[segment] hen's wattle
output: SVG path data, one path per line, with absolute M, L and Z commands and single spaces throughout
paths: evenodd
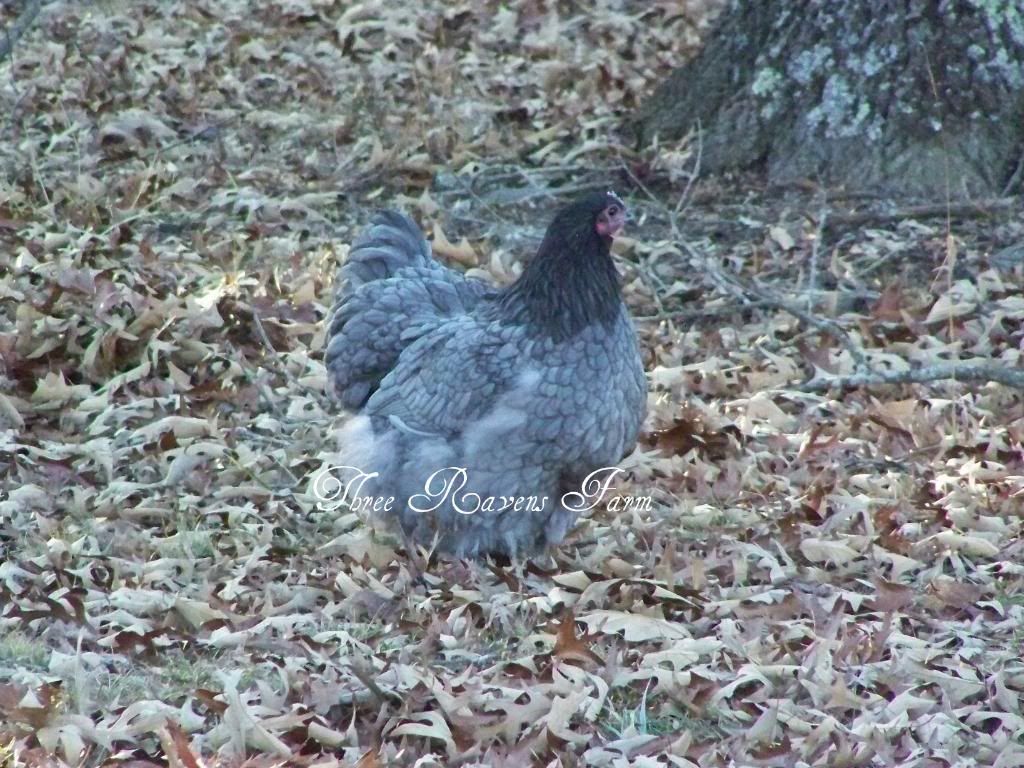
M 557 212 L 538 251 L 515 284 L 499 290 L 440 265 L 431 257 L 429 246 L 411 220 L 392 211 L 379 215 L 355 245 L 340 272 L 340 286 L 330 326 L 326 361 L 331 383 L 342 404 L 359 413 L 340 430 L 339 448 L 345 464 L 373 475 L 359 486 L 360 496 L 394 500 L 379 516 L 396 523 L 415 541 L 466 557 L 494 551 L 517 555 L 560 542 L 579 514 L 562 499 L 596 469 L 613 466 L 632 449 L 645 411 L 646 387 L 636 336 L 622 298 L 610 250 L 611 237 L 621 228 L 625 207 L 617 196 L 601 192 L 588 195 Z

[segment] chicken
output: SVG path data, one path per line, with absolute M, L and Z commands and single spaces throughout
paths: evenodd
M 556 213 L 534 258 L 512 285 L 500 289 L 445 267 L 433 259 L 429 244 L 409 217 L 390 211 L 379 214 L 354 245 L 339 273 L 340 286 L 330 324 L 326 360 L 330 383 L 342 405 L 358 413 L 338 432 L 342 465 L 362 471 L 354 497 L 378 499 L 375 513 L 413 541 L 462 557 L 490 554 L 525 555 L 560 542 L 578 517 L 581 486 L 593 471 L 612 467 L 633 449 L 646 406 L 646 385 L 636 334 L 623 301 L 609 246 L 625 222 L 625 204 L 611 191 L 587 194 Z

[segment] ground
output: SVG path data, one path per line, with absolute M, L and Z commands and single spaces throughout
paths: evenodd
M 7 765 L 841 765 L 1019 765 L 1024 758 L 1024 565 L 1024 406 L 1018 381 L 1024 346 L 1024 221 L 1019 207 L 922 209 L 815 188 L 765 188 L 757 178 L 701 179 L 699 142 L 635 149 L 617 131 L 659 80 L 696 49 L 714 3 L 421 3 L 284 1 L 46 3 L 1 68 L 0 200 L 0 763 Z M 374 207 L 400 206 L 420 219 L 443 261 L 508 282 L 536 244 L 552 206 L 591 184 L 613 185 L 635 215 L 616 252 L 650 376 L 650 418 L 617 492 L 653 500 L 649 508 L 600 504 L 555 552 L 516 563 L 416 559 L 351 513 L 321 510 L 308 485 L 344 416 L 325 394 L 323 326 L 337 264 Z M 966 383 L 929 375 L 943 366 L 986 364 L 988 373 Z M 21 9 L 4 5 L 0 21 L 8 29 Z M 880 384 L 884 376 L 932 381 Z

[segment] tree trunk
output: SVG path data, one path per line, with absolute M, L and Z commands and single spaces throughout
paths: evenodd
M 635 126 L 639 141 L 677 139 L 699 124 L 703 171 L 762 168 L 776 184 L 808 179 L 852 190 L 939 198 L 997 194 L 1019 190 L 1024 164 L 1024 4 L 1019 0 L 731 0 L 699 56 L 672 74 L 639 113 Z

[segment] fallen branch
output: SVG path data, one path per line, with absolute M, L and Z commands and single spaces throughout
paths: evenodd
M 657 314 L 642 316 L 633 314 L 633 320 L 639 322 L 645 322 L 669 320 L 683 322 L 712 319 L 736 314 L 755 309 L 775 306 L 771 301 L 755 301 L 742 303 L 732 303 L 693 310 L 685 310 L 661 312 Z
M 698 253 L 689 244 L 684 241 L 680 244 L 690 253 L 691 257 L 703 263 L 706 273 L 718 287 L 731 295 L 745 306 L 763 306 L 775 308 L 790 314 L 806 325 L 828 334 L 841 343 L 849 352 L 859 370 L 867 366 L 865 354 L 862 349 L 839 323 L 833 320 L 816 316 L 791 302 L 777 296 L 762 286 L 748 284 L 735 275 L 727 275 L 715 261 Z
M 848 350 L 856 366 L 856 373 L 846 376 L 827 376 L 814 378 L 797 387 L 802 391 L 819 392 L 835 389 L 849 389 L 887 384 L 923 383 L 944 380 L 983 382 L 996 382 L 1006 386 L 1024 390 L 1024 371 L 988 363 L 944 363 L 914 368 L 904 371 L 876 371 L 872 369 L 863 349 L 838 322 L 811 314 L 795 304 L 772 294 L 761 286 L 746 285 L 736 277 L 727 275 L 711 260 L 692 253 L 704 261 L 707 272 L 719 286 L 748 306 L 755 305 L 772 307 L 788 313 L 806 325 L 828 334 L 837 340 Z
M 867 371 L 845 376 L 818 376 L 796 387 L 804 392 L 822 392 L 834 389 L 850 389 L 880 385 L 893 384 L 925 383 L 944 380 L 952 380 L 964 382 L 995 382 L 1006 386 L 1024 390 L 1024 369 L 1015 369 L 989 363 L 941 363 L 933 365 L 921 366 L 902 371 Z
M 984 218 L 999 213 L 1003 213 L 1021 207 L 1021 200 L 1014 196 L 952 204 L 942 203 L 911 206 L 890 211 L 870 211 L 846 214 L 832 213 L 828 219 L 826 229 L 830 230 L 845 227 L 855 227 L 870 224 L 887 224 L 909 219 L 943 217 L 962 219 L 967 218 Z
M 831 336 L 842 344 L 849 352 L 859 370 L 867 367 L 867 360 L 863 350 L 837 321 L 822 317 L 818 317 L 783 299 L 769 295 L 762 289 L 747 288 L 747 290 L 758 297 L 759 302 L 790 314 L 806 325 L 814 328 Z
M 913 368 L 905 371 L 877 371 L 872 369 L 864 349 L 837 321 L 818 316 L 756 284 L 751 284 L 735 275 L 729 274 L 713 259 L 699 252 L 680 236 L 677 216 L 655 197 L 626 167 L 626 171 L 651 200 L 666 213 L 677 241 L 694 262 L 702 265 L 703 275 L 737 303 L 721 308 L 724 313 L 756 307 L 771 307 L 788 313 L 805 325 L 832 336 L 847 349 L 855 364 L 855 373 L 847 376 L 818 376 L 796 387 L 801 391 L 816 392 L 891 384 L 924 383 L 943 380 L 970 382 L 994 382 L 1024 391 L 1024 369 L 1018 370 L 988 363 L 944 363 Z M 830 214 L 826 219 L 824 205 L 817 221 L 818 227 L 815 249 L 820 248 L 825 230 L 838 226 L 850 226 L 879 221 L 898 221 L 908 218 L 947 215 L 951 217 L 985 216 L 1021 206 L 1020 199 L 1011 197 L 953 205 L 943 204 L 914 206 L 886 213 Z M 695 319 L 700 317 L 701 310 L 674 313 L 661 312 L 650 319 Z

